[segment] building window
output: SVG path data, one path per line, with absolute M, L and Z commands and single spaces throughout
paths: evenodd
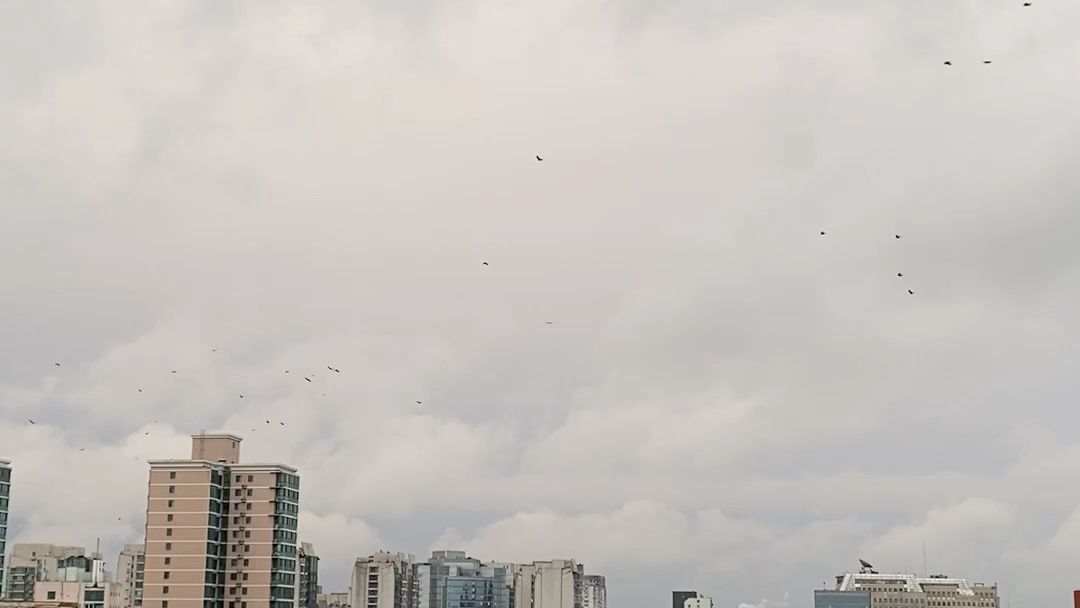
M 231 573 L 230 576 L 230 580 L 234 580 L 233 581 L 237 580 L 237 574 L 235 573 Z
M 166 535 L 167 537 L 171 537 L 172 535 L 172 528 L 166 528 Z
M 250 538 L 251 536 L 251 531 L 247 530 L 244 531 L 245 538 Z
M 242 479 L 242 476 L 240 475 L 236 475 L 235 481 L 239 483 Z
M 168 600 L 163 600 L 162 603 L 162 608 L 168 608 L 169 604 Z
M 253 496 L 253 490 L 251 489 L 247 489 L 247 496 Z
M 246 523 L 249 524 L 252 522 L 252 518 L 249 516 L 247 516 L 246 519 Z
M 164 580 L 169 580 L 170 578 L 170 572 L 167 571 L 163 573 L 163 576 Z
M 165 542 L 165 550 L 167 551 L 171 551 L 172 547 L 172 543 L 171 542 L 167 542 L 166 544 Z
M 167 521 L 172 522 L 174 518 L 174 515 L 170 513 L 171 514 L 167 514 Z
M 245 587 L 241 589 L 241 593 L 242 595 L 246 595 L 248 593 L 248 589 L 249 588 Z
M 246 508 L 247 510 L 251 510 L 252 508 L 252 504 L 254 503 L 247 503 L 247 507 Z
M 169 476 L 170 480 L 175 480 L 176 478 L 176 472 L 170 472 Z
M 168 594 L 169 592 L 169 586 L 163 586 L 162 591 L 163 594 Z
M 171 563 L 171 557 L 165 557 L 164 560 L 164 564 L 166 565 L 170 565 Z
M 244 552 L 250 552 L 250 549 L 251 545 L 245 545 L 244 548 Z
M 242 580 L 246 581 L 247 579 L 248 581 L 248 572 L 247 574 L 246 572 L 242 574 Z
M 243 559 L 243 566 L 245 566 L 245 567 L 249 566 L 249 559 Z
M 252 482 L 253 482 L 253 475 L 248 475 L 248 479 L 247 479 L 249 483 Z
M 174 500 L 170 499 L 169 498 L 167 505 L 168 508 L 173 508 L 174 506 Z
M 51 600 L 55 600 L 56 598 L 56 592 L 54 591 L 48 591 L 47 595 L 47 599 Z
M 168 487 L 168 493 L 171 494 L 175 494 L 175 486 L 171 485 L 169 486 Z
M 230 565 L 232 566 L 236 566 L 238 562 L 238 560 L 234 558 L 230 560 Z

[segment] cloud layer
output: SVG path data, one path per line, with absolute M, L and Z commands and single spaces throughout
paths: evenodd
M 925 542 L 929 569 L 1000 585 L 1016 606 L 1067 601 L 1080 526 L 1080 445 L 1073 439 L 1078 290 L 1076 141 L 1076 7 L 831 1 L 811 7 L 781 0 L 720 5 L 692 0 L 373 2 L 168 2 L 40 0 L 9 10 L 0 26 L 0 402 L 0 457 L 14 461 L 11 542 L 103 543 L 110 552 L 141 537 L 147 458 L 186 457 L 191 432 L 220 429 L 242 435 L 244 460 L 286 462 L 302 470 L 302 538 L 316 545 L 327 590 L 344 590 L 352 558 L 379 549 L 462 548 L 483 559 L 522 560 L 576 557 L 608 578 L 613 607 L 663 606 L 674 588 L 697 588 L 729 607 L 804 608 L 821 584 L 862 557 L 887 570 L 921 571 Z

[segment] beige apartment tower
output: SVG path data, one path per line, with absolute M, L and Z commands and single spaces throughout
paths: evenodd
M 239 460 L 241 437 L 223 434 L 193 436 L 191 460 L 150 460 L 145 540 L 145 565 L 142 599 L 142 608 L 293 608 L 297 589 L 297 529 L 299 482 L 296 469 L 280 464 L 241 464 Z

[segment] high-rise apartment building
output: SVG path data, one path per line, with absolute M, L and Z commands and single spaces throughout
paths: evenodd
M 145 545 L 139 544 L 126 544 L 119 554 L 117 561 L 116 576 L 116 582 L 120 585 L 121 593 L 121 608 L 135 608 L 141 605 L 145 566 Z
M 414 572 L 415 555 L 380 551 L 371 556 L 357 559 L 354 565 L 351 587 L 351 607 L 356 608 L 412 608 L 416 592 Z
M 142 604 L 145 608 L 233 608 L 294 608 L 297 590 L 297 520 L 299 508 L 299 479 L 296 469 L 280 464 L 240 464 L 240 437 L 226 434 L 192 435 L 192 451 L 190 460 L 151 460 L 148 488 Z
M 311 543 L 301 543 L 298 558 L 298 579 L 297 608 L 317 608 L 318 582 L 318 570 L 319 558 L 315 553 Z
M 1000 608 L 997 585 L 987 586 L 979 583 L 969 584 L 965 579 L 949 577 L 940 574 L 921 577 L 910 574 L 879 573 L 865 563 L 859 572 L 849 572 L 836 576 L 836 587 L 832 595 L 815 593 L 815 605 L 819 599 L 839 608 L 858 608 L 868 596 L 869 602 L 865 605 L 877 608 L 930 608 L 938 606 L 963 606 L 973 608 Z M 834 592 L 860 592 L 841 595 Z M 825 604 L 818 608 L 827 608 Z
M 585 575 L 580 578 L 582 589 L 582 608 L 606 608 L 606 580 L 604 576 L 598 575 Z
M 559 560 L 539 561 L 526 565 L 515 566 L 515 608 L 581 608 L 583 587 L 580 581 L 584 574 L 584 566 L 573 560 Z
M 8 515 L 10 489 L 11 471 L 10 462 L 6 460 L 0 460 L 0 598 L 3 597 L 5 566 L 4 557 L 6 554 L 6 539 Z
M 485 608 L 513 608 L 514 590 L 514 568 L 511 564 L 483 563 L 477 559 L 469 557 L 462 551 L 434 551 L 429 561 L 415 565 L 415 578 L 416 592 L 414 608 L 467 608 L 474 606 Z
M 58 546 L 50 544 L 36 544 L 20 543 L 12 546 L 6 569 L 6 584 L 3 597 L 5 601 L 18 602 L 33 602 L 35 582 L 86 582 L 92 579 L 94 571 L 94 561 L 92 557 L 87 558 L 85 548 L 77 546 Z

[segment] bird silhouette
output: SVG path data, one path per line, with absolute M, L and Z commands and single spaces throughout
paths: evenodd
M 908 292 L 909 294 L 913 295 L 914 293 L 913 291 L 909 289 Z
M 415 402 L 418 404 L 422 404 L 422 402 L 418 400 L 418 401 Z
M 983 63 L 986 64 L 990 64 L 993 63 L 989 60 L 984 60 Z
M 264 421 L 267 423 L 265 424 L 270 424 L 270 421 L 268 420 Z
M 897 273 L 898 278 L 899 277 L 901 277 L 904 275 L 901 273 Z
M 550 325 L 553 324 L 553 321 L 546 321 L 546 324 Z
M 53 364 L 57 367 L 60 367 L 60 364 L 59 363 L 55 363 Z
M 170 373 L 175 374 L 178 372 L 175 370 L 174 370 Z
M 284 373 L 290 373 L 289 370 L 285 370 Z
M 32 419 L 28 419 L 31 425 L 32 423 L 32 425 L 36 424 Z
M 536 157 L 537 161 L 541 161 L 543 160 L 538 154 Z
M 142 389 L 138 389 L 138 392 L 141 393 L 143 392 Z
M 283 426 L 286 424 L 284 422 L 280 422 L 280 425 Z
M 1022 4 L 1026 7 L 1033 5 L 1032 4 L 1031 2 L 1026 2 Z
M 80 448 L 79 451 L 81 452 L 85 451 L 85 448 Z
M 242 395 L 243 394 L 239 395 L 239 398 L 243 399 L 245 397 Z
M 821 230 L 820 235 L 826 235 L 826 232 L 824 231 L 822 231 Z
M 311 382 L 313 381 L 309 378 L 305 377 L 304 379 L 310 383 Z
M 487 266 L 489 266 L 489 263 L 486 261 L 485 260 L 482 264 L 482 265 Z
M 943 65 L 950 66 L 952 65 L 951 61 L 945 61 Z
M 897 234 L 895 235 L 894 235 L 896 239 L 900 239 L 901 237 L 901 236 Z
M 329 366 L 327 366 L 327 369 L 336 373 L 340 373 L 340 370 L 338 369 L 333 368 Z

